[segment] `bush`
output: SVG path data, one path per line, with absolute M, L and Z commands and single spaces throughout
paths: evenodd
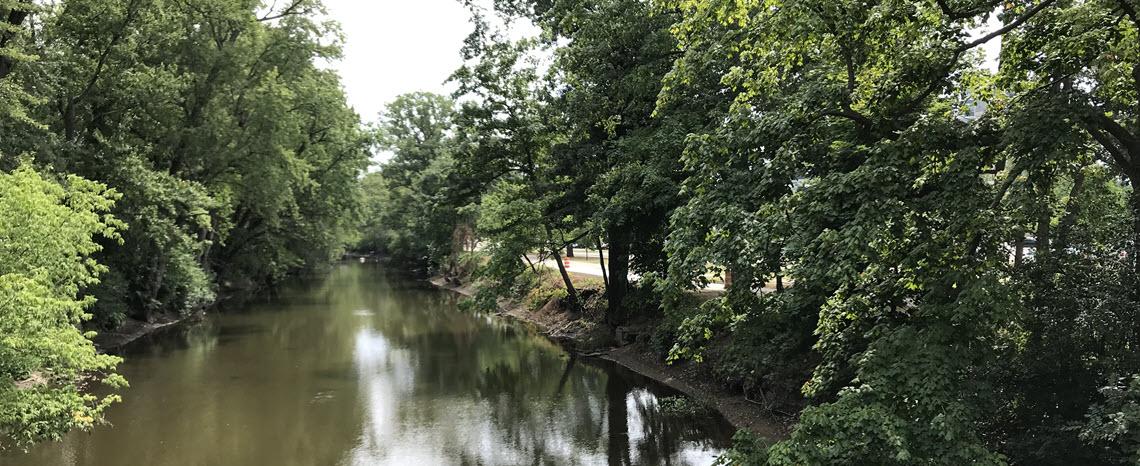
M 719 466 L 732 465 L 754 465 L 767 464 L 768 460 L 768 448 L 771 444 L 767 439 L 761 438 L 746 430 L 739 430 L 733 437 L 733 447 L 727 452 L 719 458 L 715 464 Z
M 667 416 L 680 417 L 693 417 L 708 412 L 709 408 L 700 402 L 691 398 L 684 396 L 670 396 L 657 399 L 661 413 Z
M 552 300 L 557 299 L 559 300 L 564 299 L 569 295 L 565 288 L 554 286 L 545 282 L 531 290 L 526 295 L 524 302 L 528 309 L 533 311 L 541 308 Z

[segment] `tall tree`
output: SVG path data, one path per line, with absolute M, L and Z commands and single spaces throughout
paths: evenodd
M 300 267 L 328 262 L 355 226 L 357 176 L 367 163 L 368 138 L 346 102 L 336 74 L 316 67 L 316 61 L 336 58 L 339 53 L 334 26 L 319 19 L 320 3 L 302 0 L 268 13 L 247 2 L 137 0 L 105 1 L 71 0 L 44 6 L 36 15 L 38 28 L 30 47 L 34 53 L 54 59 L 29 64 L 19 78 L 37 101 L 33 115 L 51 130 L 45 136 L 3 141 L 7 152 L 35 151 L 37 162 L 113 185 L 124 197 L 114 212 L 130 225 L 122 245 L 108 244 L 99 258 L 112 269 L 95 293 L 104 297 L 94 311 L 101 325 L 113 326 L 129 315 L 141 319 L 200 307 L 212 302 L 218 288 L 257 287 Z
M 415 266 L 444 266 L 454 259 L 457 249 L 454 234 L 467 221 L 458 210 L 466 204 L 455 161 L 456 141 L 455 121 L 457 108 L 455 102 L 445 96 L 427 93 L 413 93 L 399 96 L 389 104 L 383 114 L 378 132 L 380 147 L 393 155 L 381 164 L 379 171 L 368 175 L 368 195 L 379 202 L 365 215 L 370 227 L 365 240 L 379 250 Z

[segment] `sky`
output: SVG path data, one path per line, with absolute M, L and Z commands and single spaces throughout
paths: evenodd
M 472 30 L 468 11 L 456 0 L 324 0 L 328 15 L 340 23 L 344 39 L 342 59 L 330 64 L 341 75 L 349 103 L 365 122 L 375 122 L 386 104 L 399 95 L 410 92 L 425 91 L 449 94 L 454 87 L 444 82 L 462 63 L 459 51 L 465 38 Z M 999 37 L 984 45 L 989 68 L 996 68 L 996 55 L 1001 46 Z M 988 23 L 970 32 L 972 36 L 978 37 L 1002 24 L 994 18 Z M 390 153 L 382 152 L 374 155 L 374 162 L 382 162 L 390 157 Z M 518 35 L 534 33 L 527 28 L 519 28 Z
M 324 0 L 329 16 L 340 23 L 345 39 L 343 59 L 332 64 L 342 77 L 349 101 L 365 121 L 375 121 L 386 103 L 403 93 L 418 91 L 449 93 L 451 89 L 443 83 L 462 63 L 459 53 L 463 41 L 472 29 L 467 10 L 456 0 Z M 990 67 L 995 67 L 1000 38 L 991 41 L 984 46 Z M 994 16 L 989 23 L 970 32 L 977 36 L 1001 26 Z
M 345 40 L 343 59 L 331 65 L 341 76 L 350 103 L 365 122 L 376 121 L 385 104 L 401 94 L 418 91 L 449 93 L 452 89 L 443 82 L 463 63 L 459 53 L 463 41 L 472 30 L 467 10 L 456 0 L 323 0 L 329 16 L 340 23 Z

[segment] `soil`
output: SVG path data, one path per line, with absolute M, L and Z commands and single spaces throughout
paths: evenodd
M 94 340 L 97 349 L 103 353 L 114 351 L 140 338 L 157 331 L 203 315 L 200 311 L 199 313 L 186 314 L 164 314 L 157 316 L 154 320 L 149 322 L 132 319 L 128 319 L 120 326 L 112 331 L 99 331 Z
M 500 302 L 500 315 L 532 325 L 545 335 L 562 344 L 569 350 L 588 357 L 595 357 L 611 361 L 681 392 L 718 412 L 735 427 L 772 440 L 779 440 L 787 437 L 795 420 L 793 416 L 775 413 L 748 399 L 741 393 L 728 390 L 706 377 L 692 363 L 667 364 L 640 342 L 617 347 L 610 328 L 564 311 L 554 299 L 539 310 L 531 310 L 516 303 Z M 430 280 L 435 286 L 473 297 L 474 287 L 437 277 Z

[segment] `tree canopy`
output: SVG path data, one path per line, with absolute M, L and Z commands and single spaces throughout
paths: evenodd
M 609 251 L 606 321 L 614 326 L 646 317 L 663 323 L 652 338 L 675 359 L 700 360 L 720 381 L 754 396 L 766 394 L 801 412 L 789 438 L 771 444 L 742 437 L 730 460 L 761 464 L 1124 464 L 1137 458 L 1135 406 L 1136 333 L 1140 308 L 1140 195 L 1134 185 L 1140 59 L 1135 5 L 1127 0 L 1077 3 L 1056 1 L 774 2 L 743 0 L 609 0 L 600 2 L 501 0 L 489 6 L 469 1 L 476 29 L 462 51 L 468 63 L 455 74 L 460 102 L 452 170 L 482 194 L 457 198 L 455 207 L 474 214 L 487 288 L 506 294 L 527 271 L 532 256 L 555 257 L 571 243 L 605 244 Z M 719 279 L 732 279 L 725 293 L 696 306 L 689 294 Z M 537 25 L 539 36 L 521 40 L 501 28 L 520 23 Z M 985 56 L 984 47 L 1000 43 L 998 56 Z M 571 302 L 576 289 L 565 279 Z
M 116 396 L 88 396 L 83 382 L 93 377 L 118 386 L 122 381 L 111 373 L 117 358 L 96 355 L 87 330 L 113 330 L 129 319 L 147 322 L 178 317 L 210 305 L 220 297 L 268 285 L 299 269 L 324 266 L 356 235 L 360 199 L 358 179 L 368 163 L 372 137 L 346 102 L 337 74 L 322 64 L 340 57 L 337 25 L 326 19 L 319 0 L 297 0 L 280 5 L 236 0 L 70 0 L 58 2 L 3 0 L 0 4 L 0 244 L 3 340 L 0 361 L 0 444 L 23 445 L 100 422 L 102 409 Z

